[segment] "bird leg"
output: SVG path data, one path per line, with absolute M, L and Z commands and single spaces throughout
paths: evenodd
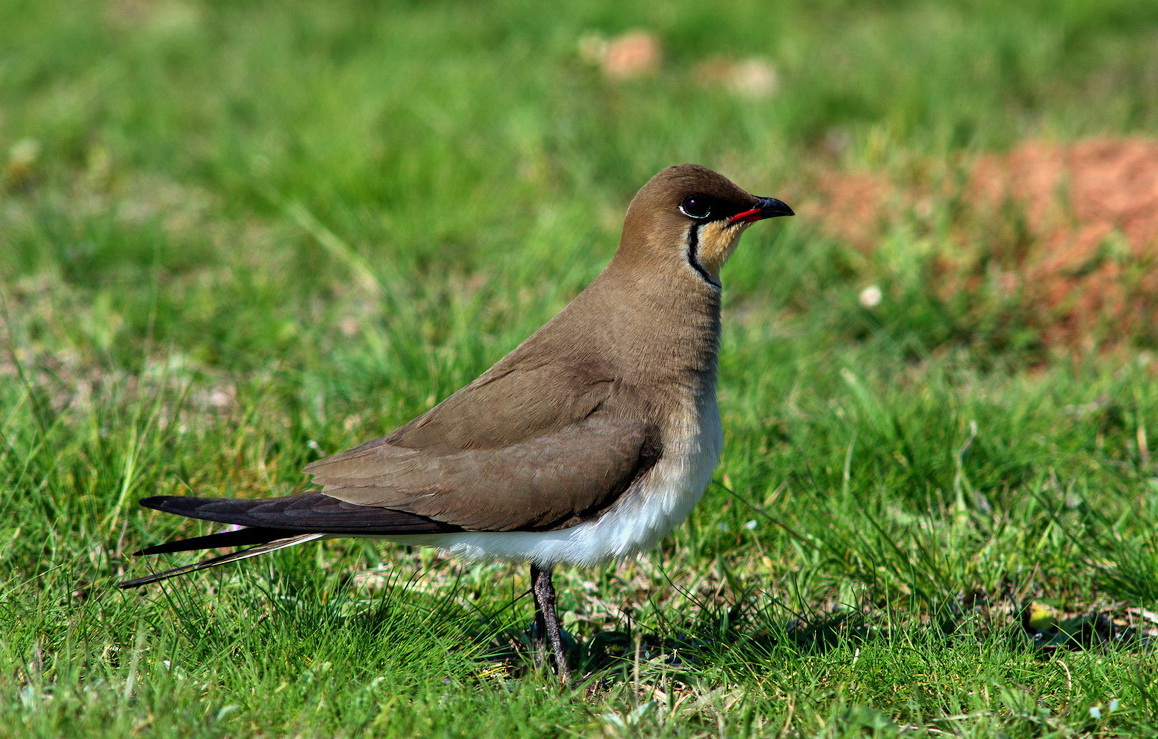
M 547 628 L 540 598 L 539 579 L 541 575 L 537 565 L 531 564 L 531 589 L 535 605 L 534 625 L 532 631 L 532 640 L 535 653 L 535 665 L 540 666 L 547 651 L 547 643 L 546 638 Z
M 531 564 L 532 590 L 536 606 L 535 619 L 536 634 L 534 638 L 539 654 L 544 654 L 546 645 L 543 641 L 545 635 L 554 658 L 555 672 L 564 684 L 569 684 L 571 677 L 561 636 L 552 577 L 553 567 L 540 568 L 537 564 Z

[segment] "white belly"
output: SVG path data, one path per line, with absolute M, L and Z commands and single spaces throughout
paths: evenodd
M 714 388 L 703 394 L 694 419 L 670 435 L 660 460 L 607 511 L 598 517 L 568 528 L 549 532 L 468 532 L 387 538 L 400 543 L 434 546 L 451 555 L 468 559 L 495 559 L 533 562 L 543 566 L 565 563 L 575 565 L 590 565 L 634 555 L 653 546 L 686 518 L 708 485 L 722 450 L 723 440 Z

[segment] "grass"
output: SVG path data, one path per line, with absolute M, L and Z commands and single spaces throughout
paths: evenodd
M 1150 734 L 1158 721 L 1152 627 L 1141 610 L 1158 607 L 1158 483 L 1148 435 L 1158 428 L 1158 391 L 1146 337 L 1117 336 L 1116 351 L 1091 357 L 1034 342 L 1033 322 L 984 294 L 943 302 L 929 290 L 930 267 L 953 227 L 951 202 L 934 203 L 935 231 L 891 230 L 872 255 L 823 234 L 807 194 L 817 173 L 845 169 L 901 172 L 1037 139 L 1147 133 L 1157 126 L 1158 12 L 1149 0 L 837 2 L 636 5 L 591 0 L 545 11 L 541 4 L 402 3 L 30 2 L 3 0 L 0 156 L 7 157 L 0 196 L 0 629 L 0 735 L 667 736 L 930 734 L 1041 736 Z M 275 495 L 302 489 L 304 464 L 395 427 L 471 379 L 562 307 L 610 258 L 626 199 L 656 169 L 699 160 L 761 194 L 783 195 L 801 215 L 752 230 L 728 269 L 720 390 L 728 450 L 702 505 L 658 550 L 635 562 L 557 576 L 567 628 L 598 666 L 587 691 L 567 695 L 531 668 L 520 645 L 531 610 L 523 568 L 447 562 L 430 553 L 344 540 L 293 550 L 134 593 L 114 590 L 114 582 L 145 570 L 128 552 L 199 526 L 136 508 L 135 499 L 154 494 Z M 651 28 L 665 43 L 666 61 L 657 75 L 614 84 L 578 56 L 580 37 Z M 781 79 L 774 97 L 749 100 L 698 81 L 696 63 L 717 55 L 768 57 Z M 1050 632 L 1023 627 L 1021 609 L 1036 601 L 1074 618 Z M 881 284 L 886 301 L 869 311 L 856 298 L 866 284 Z

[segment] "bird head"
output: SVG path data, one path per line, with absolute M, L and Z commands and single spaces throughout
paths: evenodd
M 740 236 L 752 223 L 772 217 L 794 215 L 792 208 L 776 198 L 753 196 L 719 173 L 696 164 L 681 164 L 662 170 L 641 188 L 629 206 L 617 258 L 631 262 L 642 260 L 653 267 L 664 265 L 676 268 L 718 288 L 720 270 L 735 249 Z

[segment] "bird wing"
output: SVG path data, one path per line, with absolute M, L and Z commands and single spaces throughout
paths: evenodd
M 354 453 L 365 447 L 383 444 L 409 448 L 448 451 L 471 449 L 500 448 L 559 430 L 581 421 L 611 400 L 622 406 L 625 392 L 613 369 L 594 362 L 538 362 L 517 355 L 524 354 L 522 346 L 515 354 L 505 358 L 477 379 L 436 406 L 388 435 L 369 442 L 349 452 Z
M 519 371 L 505 371 L 499 366 L 424 415 L 391 434 L 305 467 L 326 495 L 355 505 L 379 507 L 408 513 L 472 531 L 548 530 L 572 525 L 602 512 L 660 457 L 659 429 L 629 412 L 628 391 L 602 373 L 556 365 L 543 365 Z

